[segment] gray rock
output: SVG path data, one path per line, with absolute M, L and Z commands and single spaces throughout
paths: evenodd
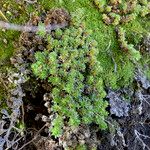
M 3 150 L 3 147 L 5 143 L 5 141 L 1 136 L 0 139 L 0 150 Z
M 119 92 L 116 92 L 109 90 L 107 97 L 108 99 L 109 97 L 110 109 L 110 113 L 113 114 L 118 117 L 127 116 L 128 116 L 128 112 L 130 107 L 130 104 L 126 101 L 124 99 L 120 94 Z
M 137 69 L 136 73 L 135 74 L 135 79 L 138 83 L 142 84 L 141 85 L 144 89 L 148 89 L 150 86 L 150 82 L 144 74 L 140 69 Z

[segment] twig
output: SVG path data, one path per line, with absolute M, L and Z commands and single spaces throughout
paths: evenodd
M 21 107 L 22 113 L 22 122 L 24 125 L 24 115 L 25 115 L 23 103 Z
M 32 1 L 30 0 L 23 0 L 26 1 L 28 3 L 33 4 L 37 2 L 37 0 Z
M 135 138 L 136 140 L 140 141 L 143 147 L 143 150 L 145 150 L 146 147 L 148 150 L 150 150 L 150 147 L 144 143 L 143 139 L 141 138 L 142 137 L 146 139 L 150 139 L 150 137 L 146 135 L 144 135 L 138 132 L 137 130 L 134 130 L 134 132 L 136 136 L 136 138 Z M 135 146 L 134 149 L 135 149 Z M 140 136 L 142 136 L 140 137 Z
M 111 51 L 107 51 L 110 49 L 111 44 L 111 40 L 110 40 L 108 45 L 105 51 L 107 54 L 108 52 L 108 54 L 111 58 L 114 64 L 114 71 L 116 74 L 117 70 L 117 65 Z
M 18 31 L 31 32 L 35 32 L 39 31 L 39 27 L 37 26 L 32 26 L 28 25 L 22 26 L 24 25 L 19 25 L 11 23 L 3 22 L 5 21 L 0 21 L 0 28 L 5 29 L 14 30 Z M 45 29 L 48 33 L 48 31 L 55 30 L 59 28 L 64 28 L 69 24 L 65 23 L 62 23 L 64 24 L 56 24 L 58 25 L 54 24 L 45 26 Z
M 5 21 L 9 21 L 8 20 L 4 14 L 3 14 L 1 10 L 0 11 L 0 15 Z
M 36 133 L 36 134 L 33 139 L 28 142 L 25 144 L 20 148 L 17 150 L 21 150 L 28 145 L 34 141 L 42 130 L 45 128 L 46 124 Z
M 2 83 L 6 91 L 7 89 L 8 91 L 8 88 L 5 83 L 1 75 L 1 72 L 0 74 L 0 83 Z
M 105 51 L 105 52 L 109 52 L 108 51 L 110 48 L 111 44 L 111 40 L 110 40 L 108 45 Z
M 116 74 L 117 70 L 117 65 L 113 56 L 111 56 L 112 60 L 114 64 L 114 71 Z

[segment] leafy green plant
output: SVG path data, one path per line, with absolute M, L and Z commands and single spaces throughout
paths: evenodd
M 85 25 L 81 23 L 79 16 L 72 21 L 72 25 L 67 29 L 62 30 L 58 29 L 51 34 L 47 34 L 47 40 L 48 42 L 47 49 L 42 52 L 36 52 L 35 57 L 36 62 L 32 64 L 31 67 L 35 75 L 42 80 L 46 80 L 50 84 L 52 88 L 50 92 L 52 99 L 52 105 L 51 107 L 52 113 L 56 114 L 52 122 L 52 128 L 50 129 L 53 135 L 57 137 L 61 135 L 63 131 L 63 126 L 67 124 L 72 127 L 76 127 L 82 124 L 89 124 L 93 122 L 99 125 L 101 129 L 106 129 L 105 117 L 107 116 L 107 112 L 105 109 L 107 106 L 107 102 L 102 99 L 105 97 L 105 92 L 103 88 L 103 81 L 101 78 L 102 68 L 97 58 L 98 50 L 96 47 L 97 43 L 90 37 L 90 31 L 85 30 Z

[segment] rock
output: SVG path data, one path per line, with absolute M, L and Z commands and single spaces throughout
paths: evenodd
M 124 99 L 120 94 L 119 92 L 116 92 L 109 90 L 107 97 L 108 99 L 109 97 L 110 109 L 110 113 L 116 115 L 117 117 L 128 116 L 128 112 L 130 107 L 130 104 L 126 101 Z
M 146 89 L 150 88 L 150 82 L 147 78 L 142 71 L 143 70 L 137 69 L 135 75 L 135 80 L 145 89 Z

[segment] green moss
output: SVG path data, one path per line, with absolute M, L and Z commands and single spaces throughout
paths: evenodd
M 116 62 L 117 69 L 115 70 L 117 70 L 115 73 L 114 69 L 110 68 L 110 71 L 109 69 L 103 72 L 105 72 L 104 80 L 105 82 L 105 85 L 114 89 L 117 89 L 121 87 L 127 86 L 131 83 L 132 83 L 134 72 L 134 68 L 133 64 L 129 61 L 125 62 L 127 61 L 122 61 L 122 65 L 121 62 L 117 63 Z
M 6 100 L 7 94 L 6 89 L 5 89 L 2 81 L 4 80 L 0 77 L 0 111 L 3 109 L 8 109 L 7 103 Z
M 150 70 L 146 70 L 145 75 L 146 73 L 146 77 L 150 80 Z
M 84 145 L 78 145 L 76 148 L 76 150 L 87 150 L 87 147 Z
M 115 29 L 111 26 L 113 25 L 118 24 L 125 30 L 125 37 L 127 41 L 127 47 L 134 52 L 138 53 L 139 52 L 135 50 L 135 46 L 141 42 L 141 40 L 146 33 L 150 30 L 150 23 L 148 18 L 145 13 L 144 15 L 140 14 L 146 10 L 146 13 L 149 13 L 149 10 L 142 8 L 139 9 L 140 12 L 136 12 L 138 11 L 137 3 L 139 3 L 135 1 L 135 5 L 133 5 L 132 13 L 127 17 L 132 17 L 129 19 L 130 18 L 126 19 L 129 21 L 123 23 L 123 22 L 119 24 L 119 22 L 117 23 L 116 16 L 118 14 L 113 14 L 109 12 L 111 12 L 111 8 L 107 8 L 110 6 L 107 5 L 115 5 L 117 6 L 119 11 L 124 10 L 127 15 L 129 14 L 128 10 L 126 10 L 125 5 L 126 1 L 120 1 L 120 7 L 119 7 L 114 3 L 112 3 L 116 1 L 111 2 L 112 4 L 108 3 L 104 0 L 100 1 L 98 0 L 94 0 L 94 2 L 97 7 L 97 9 L 102 10 L 98 13 L 103 14 L 103 18 L 100 20 L 105 20 L 104 22 L 110 26 L 109 32 L 110 31 Z M 102 65 L 105 70 L 104 77 L 105 83 L 107 86 L 111 86 L 113 88 L 117 88 L 128 85 L 133 82 L 132 81 L 134 74 L 134 68 L 135 66 L 133 65 L 130 59 L 135 58 L 137 58 L 133 52 L 131 56 L 130 56 L 123 51 L 122 49 L 123 48 L 118 46 L 118 40 L 116 36 L 114 31 L 111 32 L 115 34 L 113 34 L 109 35 L 109 36 L 111 40 L 111 35 L 113 36 L 113 42 L 111 41 L 111 42 L 110 50 L 108 50 L 107 54 L 105 50 L 103 54 L 100 48 L 100 54 L 99 59 L 101 63 L 102 61 Z M 105 4 L 100 7 L 98 6 L 103 2 L 105 2 Z M 148 6 L 147 1 L 146 4 L 140 4 L 142 5 L 146 5 L 147 8 Z M 115 64 L 117 67 L 116 71 L 114 71 L 115 69 Z M 135 12 L 136 13 L 138 14 L 136 16 Z M 121 20 L 119 21 L 124 21 L 125 20 Z M 114 18 L 114 20 L 110 19 Z M 106 40 L 105 43 L 107 43 Z M 107 9 L 105 10 L 106 7 Z M 113 16 L 110 15 L 112 14 Z M 121 13 L 120 16 L 121 18 Z
M 150 66 L 150 60 L 149 53 L 145 53 L 143 54 L 143 58 L 140 63 L 141 64 L 139 64 L 141 68 L 144 68 L 142 69 L 144 72 L 146 77 L 150 80 L 150 68 L 149 70 Z
M 23 24 L 28 20 L 28 12 L 26 12 L 26 10 L 25 5 L 21 2 L 16 3 L 16 1 L 14 0 L 1 0 L 0 2 L 1 10 L 4 14 L 10 23 Z M 2 65 L 6 63 L 9 64 L 9 59 L 12 55 L 14 51 L 15 47 L 17 47 L 18 44 L 15 43 L 18 43 L 20 32 L 9 30 L 4 30 L 0 29 L 0 64 Z
M 146 28 L 144 28 L 142 23 L 140 19 L 140 18 L 136 20 L 132 20 L 134 21 L 127 23 L 129 24 L 127 24 L 122 27 L 125 29 L 126 33 L 127 40 L 131 43 L 135 45 L 136 45 L 140 42 L 143 37 L 143 35 L 145 35 L 147 31 Z

